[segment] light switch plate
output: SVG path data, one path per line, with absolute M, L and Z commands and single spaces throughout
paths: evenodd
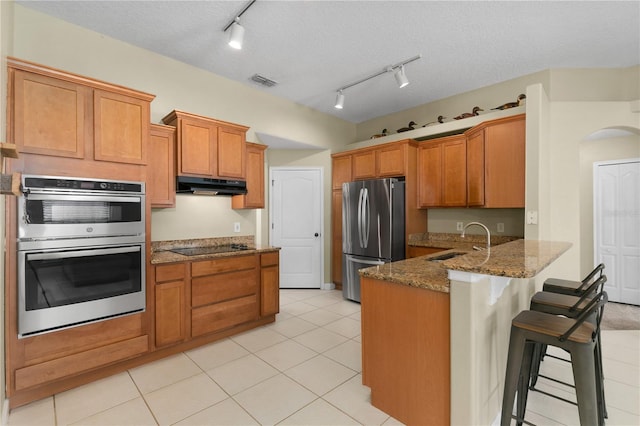
M 504 223 L 497 223 L 497 232 L 499 233 L 503 233 L 504 231 Z

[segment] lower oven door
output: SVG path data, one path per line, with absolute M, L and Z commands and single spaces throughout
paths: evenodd
M 20 337 L 82 324 L 119 315 L 143 311 L 145 307 L 145 246 L 143 242 L 129 245 L 70 248 L 60 249 L 27 250 L 18 252 L 18 264 L 19 306 L 18 329 Z

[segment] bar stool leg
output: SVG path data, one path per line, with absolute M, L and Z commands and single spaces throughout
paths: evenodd
M 516 327 L 512 326 L 510 334 L 509 346 L 507 362 L 501 416 L 501 426 L 510 426 L 516 393 L 521 373 L 521 365 L 525 349 L 525 339 L 521 331 Z
M 600 425 L 600 412 L 596 387 L 597 377 L 594 356 L 594 346 L 586 345 L 574 345 L 571 349 L 571 355 L 574 379 L 580 422 L 581 426 L 593 426 Z
M 526 409 L 529 386 L 529 379 L 531 375 L 531 370 L 536 349 L 541 345 L 529 341 L 526 341 L 519 378 L 516 405 L 517 403 L 517 409 L 516 413 L 517 425 L 521 426 L 524 420 Z

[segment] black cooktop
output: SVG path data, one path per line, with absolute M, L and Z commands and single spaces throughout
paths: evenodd
M 172 249 L 169 251 L 180 254 L 187 256 L 192 256 L 214 254 L 233 252 L 241 251 L 246 250 L 252 249 L 245 244 L 230 244 L 228 245 L 210 246 L 202 247 L 198 247 L 180 248 Z

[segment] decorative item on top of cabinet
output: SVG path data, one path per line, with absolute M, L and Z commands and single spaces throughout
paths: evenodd
M 467 139 L 467 189 L 469 206 L 481 206 L 487 208 L 525 208 L 525 113 L 486 122 L 465 132 Z
M 463 113 L 453 118 L 456 120 L 458 120 L 468 118 L 479 115 L 479 111 L 484 111 L 484 110 L 477 106 L 475 106 L 472 111 L 471 113 Z
M 177 175 L 186 176 L 197 176 L 211 178 L 236 179 L 244 179 L 246 175 L 246 151 L 245 142 L 247 127 L 181 111 L 174 110 L 162 119 L 163 123 L 177 127 Z
M 261 271 L 261 316 L 273 315 L 279 313 L 279 252 L 269 252 L 260 255 Z
M 9 140 L 17 145 L 19 151 L 26 153 L 92 160 L 145 165 L 147 161 L 147 146 L 149 134 L 150 103 L 154 96 L 149 94 L 13 58 L 8 58 L 8 74 L 9 86 L 7 135 Z M 92 153 L 94 158 L 86 157 Z
M 451 136 L 422 142 L 418 149 L 418 203 L 421 208 L 434 207 L 443 207 L 466 206 L 467 201 L 466 192 L 467 177 L 466 172 L 466 142 L 464 134 Z
M 175 135 L 176 131 L 175 127 L 155 124 L 151 124 L 150 133 L 150 147 L 149 164 L 147 170 L 147 193 L 151 200 L 151 207 L 175 207 Z
M 246 142 L 246 160 L 247 168 L 246 172 L 247 194 L 239 195 L 234 195 L 231 200 L 233 209 L 253 209 L 264 208 L 265 204 L 264 199 L 264 152 L 268 146 L 249 142 Z

